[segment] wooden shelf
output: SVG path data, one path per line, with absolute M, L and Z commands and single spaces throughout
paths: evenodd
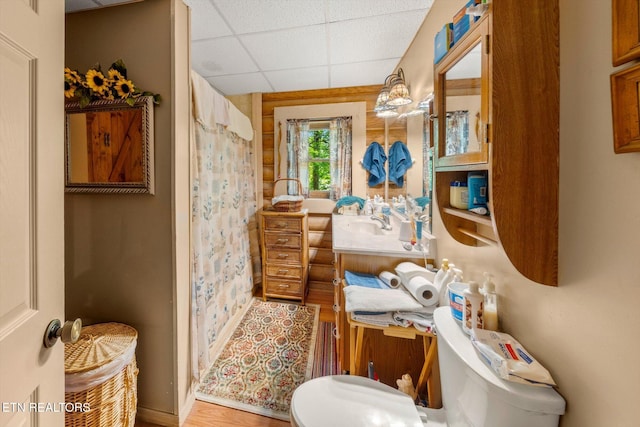
M 497 242 L 494 240 L 490 238 L 477 233 L 473 231 L 462 228 L 458 228 L 458 231 L 463 234 L 473 238 L 474 239 L 480 241 L 484 243 L 492 246 L 496 246 Z
M 447 207 L 443 207 L 443 211 L 448 214 L 452 215 L 469 220 L 476 223 L 482 224 L 487 226 L 492 227 L 492 222 L 489 216 L 480 215 L 469 211 Z

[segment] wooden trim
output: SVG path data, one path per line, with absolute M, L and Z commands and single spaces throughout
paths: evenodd
M 146 408 L 138 407 L 136 415 L 136 421 L 140 421 L 159 425 L 169 427 L 179 427 L 180 423 L 177 415 Z
M 618 66 L 634 59 L 640 58 L 640 0 L 612 0 L 612 65 Z
M 615 153 L 627 153 L 640 151 L 640 130 L 639 126 L 640 120 L 640 65 L 635 66 L 611 75 L 611 88 L 613 127 L 613 141 Z

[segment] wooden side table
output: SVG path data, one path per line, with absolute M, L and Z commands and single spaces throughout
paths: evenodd
M 389 326 L 382 326 L 364 323 L 353 320 L 350 315 L 346 315 L 350 328 L 350 373 L 353 375 L 361 375 L 363 365 L 361 360 L 365 329 L 372 329 L 381 330 L 384 335 L 397 338 L 414 339 L 418 336 L 422 336 L 425 360 L 415 388 L 414 401 L 418 396 L 418 391 L 421 390 L 426 383 L 429 407 L 434 408 L 438 408 L 442 407 L 439 369 L 437 350 L 437 340 L 436 336 L 429 332 L 422 332 L 413 327 Z

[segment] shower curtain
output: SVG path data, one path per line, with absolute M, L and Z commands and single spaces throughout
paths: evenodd
M 210 122 L 198 112 L 204 109 L 194 104 L 194 118 L 192 124 L 192 260 L 192 339 L 193 377 L 197 380 L 201 372 L 211 365 L 209 350 L 227 322 L 238 309 L 250 301 L 253 285 L 251 246 L 257 244 L 257 232 L 255 226 L 256 203 L 252 159 L 252 143 L 231 131 L 223 124 Z M 198 84 L 194 84 L 194 96 L 200 97 L 199 102 L 223 96 L 213 92 L 207 96 L 195 94 Z M 224 99 L 216 98 L 217 105 L 224 105 Z M 223 114 L 218 117 L 229 117 Z

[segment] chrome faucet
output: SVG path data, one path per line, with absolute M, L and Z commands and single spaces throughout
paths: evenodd
M 390 219 L 389 215 L 385 214 L 383 214 L 381 218 L 380 216 L 374 215 L 370 217 L 372 220 L 379 221 L 382 225 L 381 229 L 386 230 L 392 230 L 392 227 L 390 223 Z

